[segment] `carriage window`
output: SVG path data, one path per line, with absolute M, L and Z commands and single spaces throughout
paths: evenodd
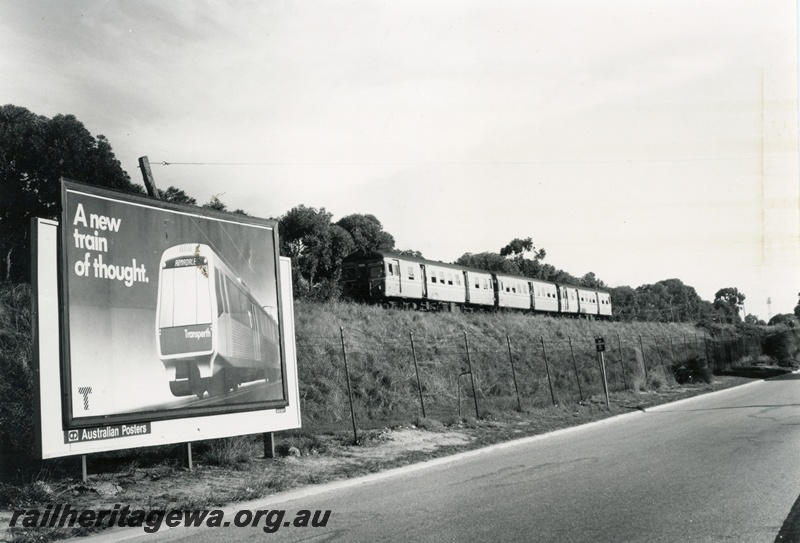
M 444 272 L 439 272 L 438 277 L 439 275 L 439 282 L 442 284 L 446 283 L 445 282 L 445 277 Z
M 433 274 L 431 274 L 431 282 L 436 284 L 437 280 L 435 273 Z
M 370 277 L 372 278 L 376 278 L 381 276 L 382 272 L 382 268 L 378 265 L 373 265 L 375 266 L 370 267 Z
M 226 283 L 228 294 L 228 301 L 230 305 L 230 313 L 233 319 L 249 327 L 252 327 L 252 315 L 250 311 L 250 302 L 246 295 L 240 289 L 235 283 L 226 277 Z
M 475 280 L 475 289 L 479 289 L 480 287 L 480 281 L 477 277 Z
M 448 282 L 447 280 L 448 285 L 453 285 L 453 276 L 450 272 L 449 274 L 448 272 L 447 277 Z
M 217 307 L 217 311 L 219 317 L 225 312 L 224 298 L 223 289 L 221 281 L 221 277 L 219 273 L 215 273 L 215 284 Z
M 413 266 L 408 266 L 407 270 L 408 272 L 408 279 L 410 280 L 414 280 L 414 270 Z
M 386 266 L 388 266 L 388 275 L 394 275 L 393 268 L 393 264 L 390 263 Z
M 456 285 L 461 286 L 461 277 L 458 273 L 457 275 L 456 273 L 455 278 Z
M 161 270 L 161 309 L 159 317 L 159 327 L 168 327 L 210 323 L 212 319 L 212 299 L 214 286 L 207 276 L 203 274 L 196 265 L 176 268 L 165 268 Z

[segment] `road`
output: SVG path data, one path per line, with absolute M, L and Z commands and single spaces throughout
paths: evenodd
M 336 541 L 359 542 L 394 541 L 636 541 L 659 542 L 713 541 L 772 542 L 776 537 L 800 493 L 800 375 L 791 375 L 629 415 L 488 451 L 379 480 L 289 501 L 273 498 L 261 507 L 265 509 L 285 509 L 290 520 L 298 510 L 332 510 L 327 528 L 287 527 L 269 535 L 260 528 L 174 529 L 144 539 L 163 541 Z

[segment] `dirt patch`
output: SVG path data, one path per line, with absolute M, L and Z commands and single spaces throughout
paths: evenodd
M 371 458 L 394 459 L 412 452 L 431 452 L 443 447 L 454 447 L 466 445 L 470 442 L 471 438 L 462 432 L 431 432 L 413 428 L 403 428 L 396 430 L 385 430 L 386 434 L 382 441 L 374 446 L 366 448 L 353 448 L 341 454 L 353 458 Z

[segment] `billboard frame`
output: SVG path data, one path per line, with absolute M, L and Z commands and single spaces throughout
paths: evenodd
M 66 424 L 70 420 L 71 396 L 63 384 L 68 381 L 70 367 L 65 364 L 68 353 L 68 307 L 66 303 L 66 258 L 63 246 L 66 228 L 59 227 L 57 222 L 40 219 L 32 219 L 32 261 L 34 360 L 34 397 L 36 416 L 36 450 L 41 459 L 136 447 L 185 442 L 231 436 L 287 430 L 301 426 L 294 332 L 290 260 L 278 256 L 277 224 L 273 221 L 243 217 L 245 223 L 255 222 L 272 228 L 277 294 L 283 396 L 280 400 L 215 407 L 209 410 L 174 409 L 164 415 L 148 412 L 105 415 L 83 419 L 77 424 Z M 80 192 L 132 201 L 136 204 L 196 215 L 215 220 L 231 220 L 230 215 L 136 197 L 101 190 L 78 183 L 67 181 L 63 184 Z M 75 431 L 90 435 L 90 439 L 70 442 L 66 436 Z M 139 431 L 119 436 L 119 426 Z

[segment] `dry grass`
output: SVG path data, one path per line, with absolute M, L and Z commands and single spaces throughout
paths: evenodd
M 348 370 L 358 426 L 374 427 L 412 420 L 423 415 L 414 360 L 415 355 L 426 416 L 448 421 L 475 410 L 470 375 L 462 375 L 472 366 L 480 414 L 517 409 L 517 391 L 523 409 L 570 404 L 604 392 L 593 337 L 604 336 L 606 344 L 605 361 L 609 391 L 660 389 L 676 385 L 671 368 L 693 358 L 707 358 L 719 370 L 760 347 L 755 339 L 739 340 L 729 336 L 712 338 L 690 324 L 601 322 L 509 313 L 430 313 L 389 310 L 339 302 L 322 304 L 296 303 L 296 324 L 303 416 L 306 423 L 324 428 L 347 425 L 350 414 L 340 329 L 344 330 Z

